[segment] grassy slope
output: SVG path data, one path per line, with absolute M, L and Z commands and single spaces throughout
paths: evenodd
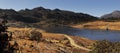
M 61 52 L 59 53 L 63 52 L 67 52 L 65 53 L 69 52 L 67 53 L 74 52 L 72 53 L 78 52 L 76 53 L 82 52 L 86 52 L 86 53 L 89 51 L 82 50 L 78 48 L 76 48 L 70 44 L 69 39 L 68 39 L 63 35 L 65 34 L 58 34 L 52 33 L 48 33 L 43 30 L 39 30 L 38 28 L 38 31 L 42 33 L 43 37 L 43 41 L 42 41 L 38 43 L 36 41 L 28 40 L 30 39 L 26 36 L 29 36 L 29 31 L 33 29 L 31 28 L 19 28 L 9 27 L 9 29 L 7 30 L 14 32 L 13 36 L 13 40 L 9 42 L 11 43 L 11 45 L 15 44 L 12 42 L 16 41 L 17 42 L 19 46 L 18 47 L 20 52 L 29 53 L 27 52 L 36 53 L 40 52 L 47 53 L 57 53 Z M 92 40 L 87 39 L 82 37 L 74 36 L 68 36 L 70 37 L 74 40 L 76 44 L 82 46 L 86 48 L 89 48 L 90 45 L 94 43 L 94 41 Z M 22 36 L 22 38 L 19 37 Z M 33 47 L 30 46 L 33 45 Z

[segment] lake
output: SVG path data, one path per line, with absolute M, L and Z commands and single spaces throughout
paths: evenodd
M 55 27 L 51 28 L 48 28 L 47 31 L 49 32 L 56 33 L 60 33 L 70 35 L 74 35 L 78 36 L 83 37 L 94 40 L 105 40 L 114 41 L 112 42 L 120 41 L 120 31 L 116 31 L 110 30 L 106 31 L 108 30 L 102 30 L 88 29 L 82 29 L 67 27 Z

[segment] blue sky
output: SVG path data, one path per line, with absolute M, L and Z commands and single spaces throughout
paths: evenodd
M 98 16 L 98 17 L 104 14 L 105 14 L 109 13 L 115 10 L 120 10 L 120 0 L 0 0 L 0 8 L 5 9 L 12 9 L 10 8 L 17 10 L 28 8 L 30 9 L 41 6 L 45 8 L 53 9 L 58 8 L 63 10 L 67 10 L 77 12 L 81 12 L 89 14 L 94 16 Z

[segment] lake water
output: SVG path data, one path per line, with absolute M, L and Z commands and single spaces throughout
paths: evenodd
M 110 31 L 104 30 L 97 30 L 83 29 L 79 29 L 78 31 L 73 34 L 74 35 L 76 35 L 84 37 L 95 40 L 103 40 L 106 39 L 104 40 L 115 41 L 120 41 L 120 31 L 112 31 L 108 30 Z M 82 32 L 77 32 L 80 30 Z
M 79 36 L 87 38 L 94 40 L 103 40 L 116 41 L 120 41 L 120 31 L 116 31 L 108 30 L 109 31 L 105 30 L 100 30 L 86 29 L 80 29 L 76 28 L 64 27 L 56 27 L 47 29 L 49 32 L 56 33 L 60 33 L 64 34 L 73 35 Z

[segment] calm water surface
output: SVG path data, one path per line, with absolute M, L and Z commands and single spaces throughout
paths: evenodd
M 52 28 L 48 30 L 49 32 L 60 33 L 71 35 L 75 35 L 87 38 L 94 40 L 104 40 L 105 39 L 111 41 L 120 41 L 120 31 L 116 31 L 108 30 L 109 31 L 105 30 L 100 30 L 86 29 L 80 29 L 76 28 L 64 27 L 55 27 L 53 28 Z

